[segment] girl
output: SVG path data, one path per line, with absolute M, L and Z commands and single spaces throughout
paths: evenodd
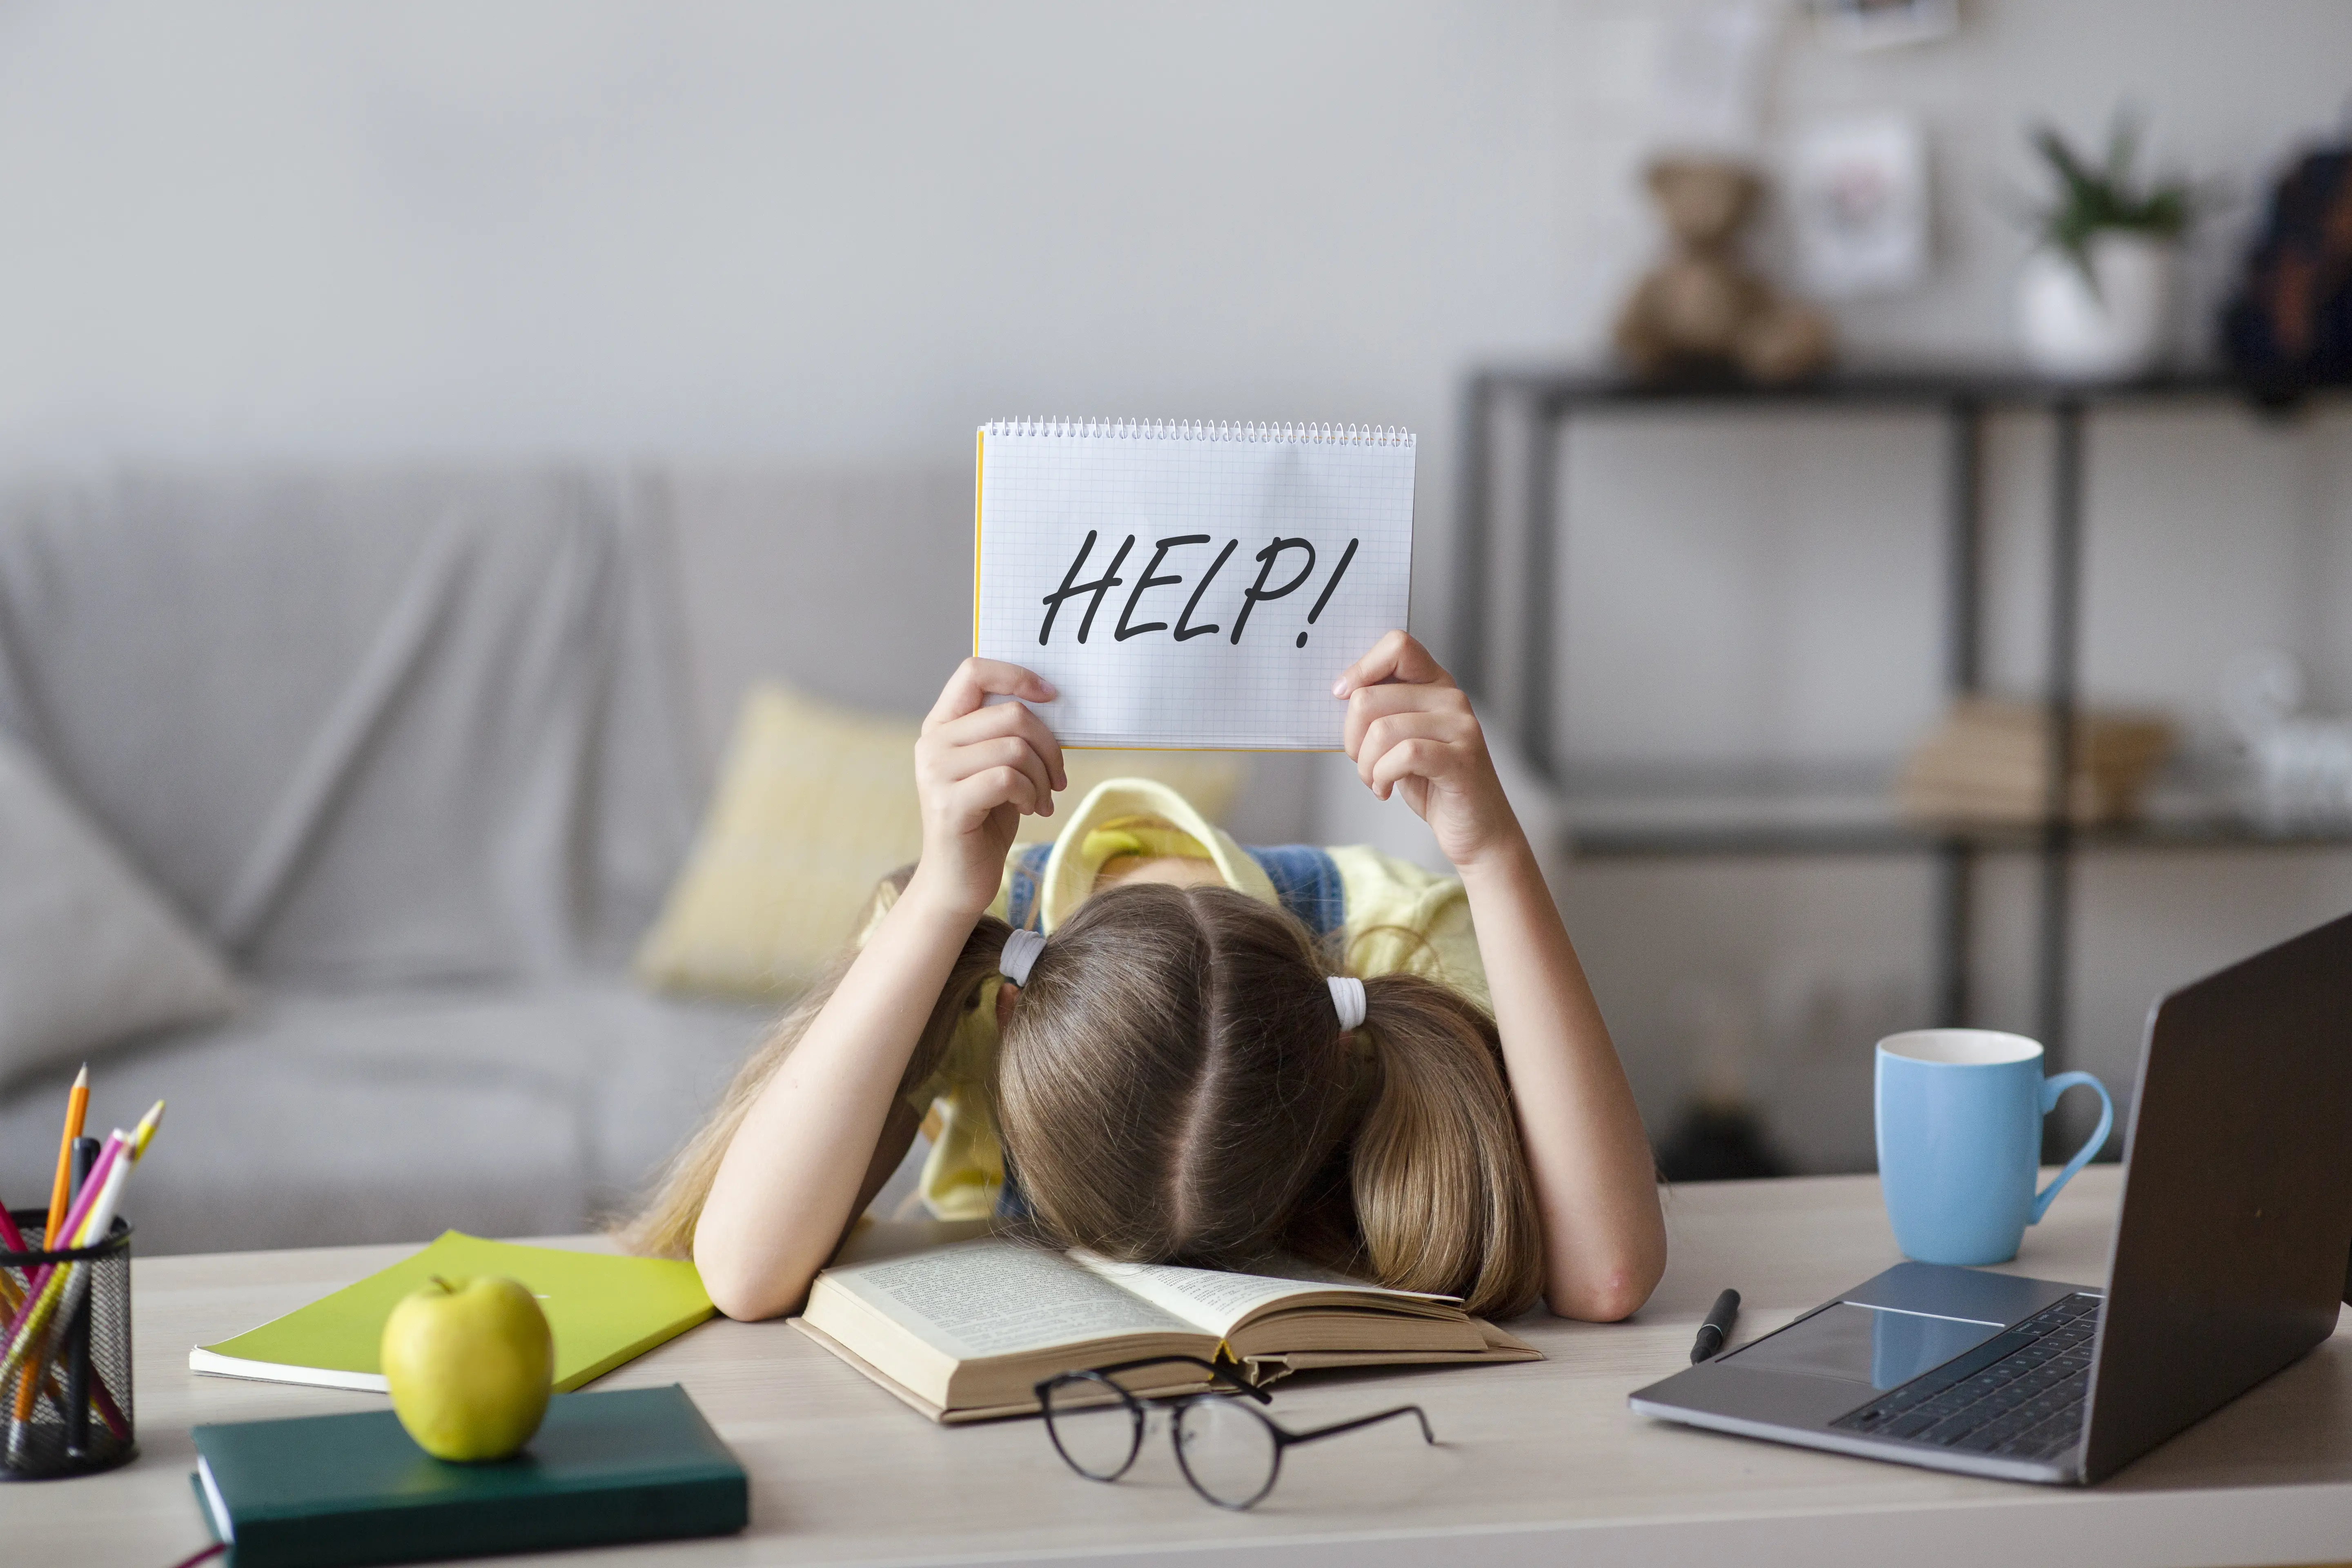
M 879 889 L 854 954 L 757 1051 L 628 1233 L 641 1249 L 693 1256 L 714 1303 L 739 1320 L 788 1312 L 904 1154 L 929 1109 L 940 1116 L 923 1188 L 935 1213 L 1016 1213 L 1061 1243 L 1129 1259 L 1234 1268 L 1281 1248 L 1394 1287 L 1463 1295 L 1473 1311 L 1508 1315 L 1542 1298 L 1557 1314 L 1601 1321 L 1624 1318 L 1648 1299 L 1666 1252 L 1650 1149 L 1611 1041 L 1528 842 L 1504 796 L 1467 699 L 1415 640 L 1392 631 L 1339 680 L 1348 753 L 1377 797 L 1399 793 L 1431 826 L 1460 880 L 1441 879 L 1365 849 L 1244 851 L 1168 790 L 1132 780 L 1098 788 L 1048 852 L 1012 848 L 1021 815 L 1051 816 L 1066 780 L 1057 742 L 1025 704 L 1055 699 L 1043 679 L 1010 664 L 968 659 L 947 683 L 916 745 L 922 858 Z

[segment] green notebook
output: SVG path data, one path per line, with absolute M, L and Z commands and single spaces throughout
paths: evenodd
M 246 1333 L 190 1352 L 189 1367 L 199 1373 L 385 1393 L 378 1356 L 383 1326 L 395 1303 L 436 1275 L 451 1279 L 497 1274 L 516 1279 L 539 1297 L 553 1336 L 556 1391 L 572 1391 L 710 1317 L 715 1310 L 691 1262 L 533 1247 L 488 1240 L 449 1231 L 407 1259 Z
M 746 1474 L 680 1386 L 674 1385 L 553 1396 L 541 1428 L 522 1454 L 499 1463 L 452 1464 L 429 1457 L 411 1440 L 390 1411 L 196 1426 L 192 1435 L 201 1460 L 192 1481 L 216 1538 L 230 1544 L 233 1568 L 385 1563 L 740 1531 L 749 1521 Z

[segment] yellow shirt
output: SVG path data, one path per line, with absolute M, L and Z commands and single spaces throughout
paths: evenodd
M 1091 792 L 1070 816 L 1038 868 L 1034 847 L 1016 847 L 1008 856 L 998 895 L 987 912 L 1050 933 L 1089 895 L 1102 865 L 1120 855 L 1174 856 L 1213 861 L 1226 886 L 1280 908 L 1286 900 L 1265 867 L 1170 788 L 1150 780 L 1109 780 Z M 1438 979 L 1486 1007 L 1491 1005 L 1463 884 L 1359 845 L 1322 851 L 1339 882 L 1338 930 L 1349 969 L 1362 977 L 1407 971 Z M 917 1110 L 934 1113 L 935 1139 L 923 1170 L 919 1192 L 929 1210 L 943 1219 L 983 1217 L 993 1211 L 1003 1179 L 1003 1160 L 989 1102 L 997 1042 L 994 980 L 954 1036 L 935 1074 L 908 1098 Z

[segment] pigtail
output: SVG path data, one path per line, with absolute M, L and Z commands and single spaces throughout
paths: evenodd
M 1360 1033 L 1371 1042 L 1378 1077 L 1349 1154 L 1349 1184 L 1370 1273 L 1392 1288 L 1460 1295 L 1473 1312 L 1507 1316 L 1531 1305 L 1543 1285 L 1543 1255 L 1534 1192 L 1491 1022 L 1468 1001 L 1435 982 L 1407 973 L 1367 979 L 1367 1014 Z
M 855 943 L 835 955 L 815 984 L 797 1000 L 763 1042 L 747 1058 L 709 1117 L 668 1161 L 653 1194 L 637 1212 L 612 1227 L 612 1235 L 628 1252 L 675 1258 L 690 1257 L 697 1223 L 727 1149 L 745 1116 L 828 1001 L 858 952 Z M 1011 928 L 1003 921 L 983 914 L 963 946 L 911 1055 L 897 1092 L 903 1099 L 933 1075 L 964 1015 L 977 1003 L 982 982 L 994 973 Z M 912 873 L 911 866 L 892 873 L 880 883 L 854 928 L 862 937 L 895 902 Z

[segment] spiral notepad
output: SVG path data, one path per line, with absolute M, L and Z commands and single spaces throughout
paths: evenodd
M 1330 696 L 1330 684 L 1387 630 L 1406 626 L 1409 607 L 1415 443 L 1410 432 L 1385 427 L 1025 418 L 991 423 L 978 433 L 974 648 L 979 656 L 1024 665 L 1053 681 L 1061 696 L 1036 710 L 1065 744 L 1147 747 L 1325 750 L 1341 746 L 1345 705 Z

